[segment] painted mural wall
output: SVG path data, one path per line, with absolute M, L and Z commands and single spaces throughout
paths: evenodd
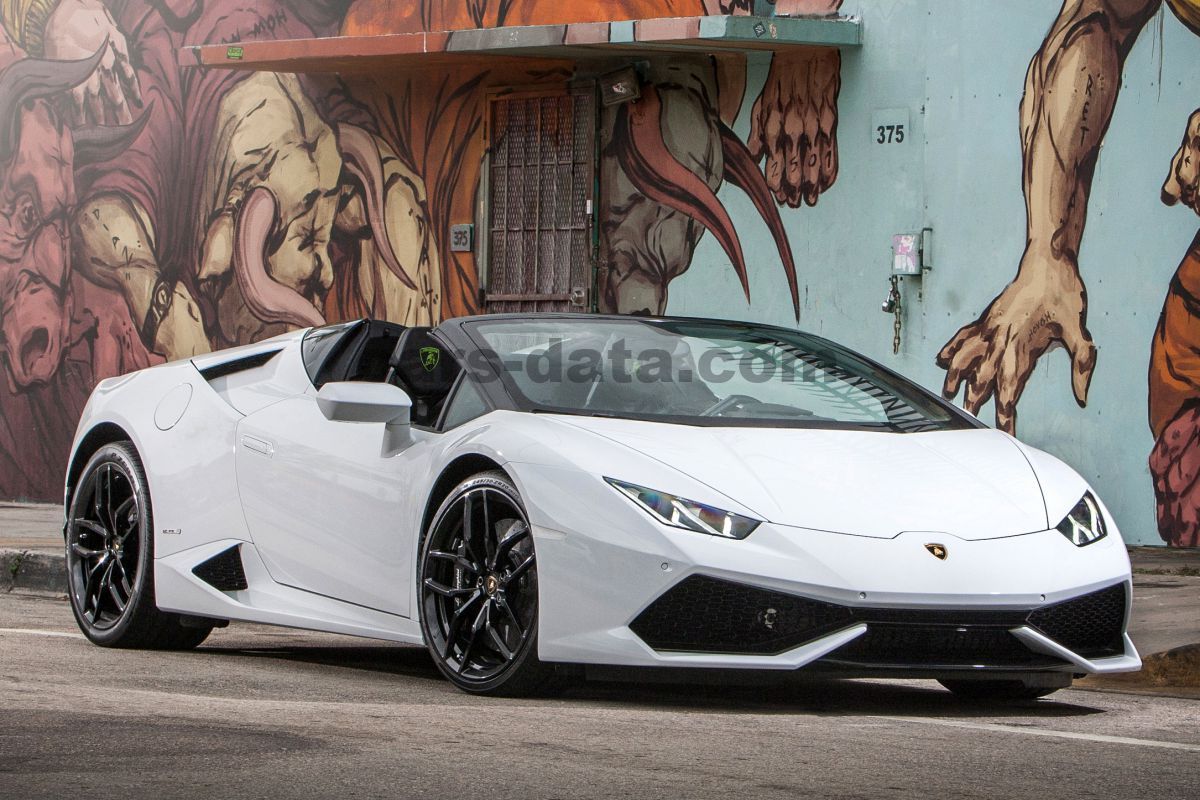
M 485 154 L 485 97 L 499 86 L 564 85 L 576 69 L 569 62 L 477 62 L 461 67 L 339 77 L 209 71 L 180 65 L 179 50 L 188 44 L 769 11 L 863 16 L 863 47 L 650 60 L 642 100 L 601 113 L 598 304 L 601 310 L 743 317 L 802 327 L 857 347 L 1070 462 L 1098 486 L 1129 541 L 1200 545 L 1200 246 L 1195 242 L 1200 148 L 1198 8 L 1192 0 L 1015 0 L 1001 4 L 948 0 L 621 0 L 564 3 L 559 0 L 0 0 L 0 399 L 0 497 L 55 498 L 76 419 L 95 381 L 142 366 L 268 336 L 289 327 L 368 315 L 416 325 L 478 310 L 479 264 L 449 246 L 450 225 L 476 219 Z M 878 310 L 888 288 L 892 234 L 933 229 L 933 270 L 902 282 L 901 347 L 892 352 L 893 319 Z
M 369 315 L 406 324 L 426 324 L 478 310 L 478 271 L 472 254 L 450 250 L 450 224 L 474 219 L 482 162 L 484 93 L 493 86 L 564 85 L 573 75 L 559 63 L 474 66 L 355 78 L 206 70 L 181 65 L 180 48 L 200 43 L 748 12 L 743 0 L 623 0 L 603 3 L 453 2 L 166 0 L 3 0 L 0 4 L 0 162 L 3 166 L 2 341 L 5 381 L 0 390 L 0 497 L 52 499 L 58 494 L 73 428 L 91 387 L 101 379 L 153 364 L 263 338 L 293 327 Z M 605 309 L 664 311 L 667 283 L 687 269 L 694 247 L 706 229 L 718 237 L 745 284 L 747 267 L 735 224 L 713 192 L 726 180 L 743 188 L 769 223 L 781 259 L 791 269 L 790 253 L 776 204 L 810 203 L 833 182 L 832 127 L 822 141 L 824 168 L 805 172 L 796 166 L 808 153 L 785 151 L 783 127 L 802 113 L 794 79 L 781 69 L 773 87 L 754 100 L 762 125 L 749 147 L 726 128 L 743 101 L 744 63 L 701 57 L 661 66 L 638 109 L 607 115 L 601 169 L 609 189 L 601 200 L 605 247 L 615 255 L 600 296 Z M 823 103 L 836 109 L 837 52 L 829 50 L 813 60 L 825 64 Z

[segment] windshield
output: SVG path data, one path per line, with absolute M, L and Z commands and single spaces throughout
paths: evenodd
M 873 429 L 912 432 L 973 427 L 967 417 L 915 385 L 825 340 L 774 327 L 695 320 L 546 318 L 531 320 L 479 320 L 466 325 L 483 349 L 494 356 L 507 389 L 524 410 L 713 425 L 744 425 Z

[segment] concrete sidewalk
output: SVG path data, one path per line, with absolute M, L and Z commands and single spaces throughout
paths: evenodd
M 1173 684 L 1200 687 L 1200 548 L 1130 547 L 1130 555 L 1134 576 L 1134 612 L 1129 631 L 1147 663 L 1147 668 L 1138 680 L 1155 682 L 1151 689 Z M 62 536 L 63 514 L 61 505 L 0 503 L 0 593 L 33 591 L 66 594 L 66 585 Z M 1096 685 L 1120 684 L 1123 688 L 1135 688 L 1128 677 L 1115 682 L 1108 678 Z

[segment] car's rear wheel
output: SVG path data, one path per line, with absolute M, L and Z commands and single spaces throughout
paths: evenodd
M 961 699 L 975 703 L 1004 703 L 1034 700 L 1048 695 L 1063 687 L 1053 686 L 1030 685 L 1020 680 L 959 680 L 945 679 L 938 682 Z
M 130 441 L 105 445 L 92 456 L 81 473 L 69 505 L 66 538 L 66 557 L 69 593 L 73 612 L 82 632 L 95 644 L 111 647 L 161 649 L 190 649 L 204 640 L 212 629 L 208 627 L 185 627 L 180 616 L 159 611 L 155 603 L 153 572 L 153 529 L 150 497 L 141 460 Z
M 555 680 L 555 670 L 537 659 L 538 577 L 533 535 L 519 494 L 504 472 L 492 471 L 476 475 L 460 483 L 440 505 L 422 542 L 419 575 L 420 620 L 426 644 L 439 670 L 457 687 L 470 693 L 515 696 L 544 692 Z

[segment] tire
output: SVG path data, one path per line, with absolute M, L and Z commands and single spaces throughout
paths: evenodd
M 74 616 L 82 632 L 93 643 L 104 647 L 179 650 L 195 648 L 208 636 L 212 627 L 184 627 L 180 615 L 162 612 L 156 607 L 153 568 L 154 539 L 151 501 L 141 460 L 131 442 L 124 441 L 105 445 L 92 456 L 82 472 L 69 503 L 66 545 L 69 596 Z
M 1034 700 L 1050 695 L 1062 687 L 1029 685 L 1020 680 L 960 680 L 947 679 L 938 681 L 961 700 L 982 704 L 999 704 Z
M 419 617 L 426 645 L 438 669 L 456 687 L 471 694 L 501 696 L 527 696 L 549 692 L 559 684 L 557 670 L 537 658 L 538 586 L 534 541 L 519 493 L 504 472 L 489 470 L 461 482 L 440 505 L 422 539 L 418 572 Z

